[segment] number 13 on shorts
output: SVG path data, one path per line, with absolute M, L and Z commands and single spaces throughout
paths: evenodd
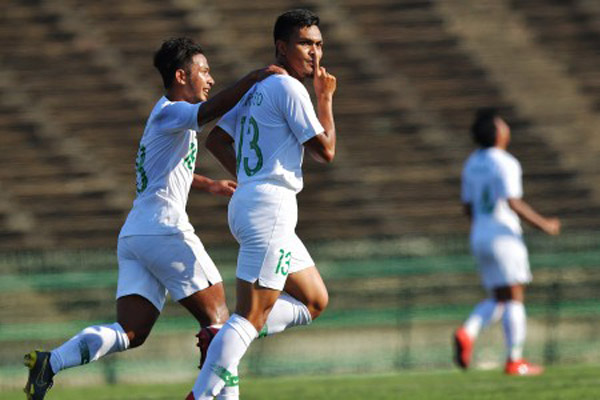
M 291 258 L 291 252 L 287 252 L 283 249 L 279 250 L 280 255 L 277 266 L 276 265 L 275 273 L 276 275 L 280 273 L 281 275 L 285 276 L 288 274 L 290 266 Z

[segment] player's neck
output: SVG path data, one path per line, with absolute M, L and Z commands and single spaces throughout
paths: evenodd
M 181 101 L 184 100 L 183 98 L 180 94 L 167 90 L 164 94 L 164 95 L 168 100 L 173 102 L 177 101 Z
M 186 101 L 191 103 L 192 101 L 188 97 L 184 88 L 180 86 L 174 85 L 173 86 L 167 89 L 164 95 L 169 101 Z
M 289 75 L 290 76 L 300 81 L 300 82 L 304 82 L 304 78 L 299 75 L 289 64 L 285 59 L 286 58 L 278 58 L 275 62 L 275 64 L 280 66 L 286 70 Z

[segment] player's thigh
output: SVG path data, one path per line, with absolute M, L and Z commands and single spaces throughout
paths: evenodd
M 291 295 L 305 304 L 310 310 L 313 317 L 317 315 L 325 309 L 328 303 L 328 294 L 326 286 L 313 260 L 304 245 L 295 234 L 292 240 L 293 246 L 292 252 L 293 256 L 291 261 L 290 272 L 287 279 L 284 290 Z
M 297 207 L 295 199 L 295 194 L 287 189 L 269 187 L 265 189 L 254 189 L 248 193 L 243 192 L 231 201 L 229 212 L 230 226 L 240 244 L 236 274 L 237 278 L 253 284 L 257 282 L 257 286 L 282 291 L 293 263 L 295 252 L 294 232 L 297 220 Z
M 473 248 L 473 252 L 478 264 L 483 285 L 489 290 L 500 287 L 507 287 L 526 284 L 531 281 L 531 276 L 526 248 L 520 239 L 512 236 L 498 236 L 474 244 Z
M 503 236 L 493 241 L 492 245 L 494 254 L 501 272 L 504 277 L 507 286 L 512 286 L 525 285 L 531 281 L 531 275 L 527 249 L 521 238 L 510 236 Z
M 173 235 L 138 237 L 140 247 L 144 246 L 145 252 L 140 255 L 150 271 L 168 290 L 173 300 L 179 301 L 222 281 L 221 277 L 214 263 L 207 253 L 198 237 L 192 232 Z
M 146 262 L 138 256 L 140 250 L 136 244 L 137 240 L 132 237 L 119 238 L 117 252 L 119 269 L 116 296 L 119 305 L 120 299 L 131 296 L 139 296 L 145 299 L 155 308 L 158 313 L 162 310 L 166 297 L 167 292 L 165 287 L 152 273 L 147 267 Z M 127 299 L 124 304 L 129 304 Z M 129 313 L 121 313 L 125 316 Z
M 294 273 L 289 276 L 284 289 L 286 292 L 306 305 L 314 320 L 327 307 L 329 300 L 328 292 L 325 284 L 318 270 L 314 265 Z

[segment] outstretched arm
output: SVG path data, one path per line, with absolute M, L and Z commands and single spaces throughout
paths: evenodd
M 325 68 L 320 66 L 319 60 L 316 56 L 313 58 L 314 72 L 313 83 L 317 100 L 317 116 L 325 131 L 309 140 L 304 144 L 307 150 L 316 161 L 329 163 L 332 162 L 335 156 L 336 142 L 336 135 L 333 111 L 333 95 L 336 89 L 336 78 L 325 70 Z
M 207 177 L 197 174 L 193 175 L 192 187 L 195 189 L 199 189 L 215 195 L 218 195 L 230 197 L 232 196 L 237 186 L 236 182 L 229 180 L 213 180 Z
M 544 217 L 538 213 L 528 204 L 524 200 L 516 198 L 511 198 L 507 200 L 510 208 L 521 218 L 533 226 L 550 235 L 558 235 L 560 232 L 561 225 L 558 218 L 548 218 Z
M 216 125 L 209 134 L 206 139 L 205 146 L 211 153 L 233 177 L 237 177 L 237 164 L 233 138 L 226 133 L 223 129 Z
M 273 74 L 288 74 L 282 67 L 275 65 L 270 65 L 266 67 L 251 72 L 234 84 L 218 93 L 213 97 L 205 102 L 199 107 L 198 114 L 198 125 L 201 126 L 221 116 L 230 110 L 244 95 L 255 83 L 260 81 Z

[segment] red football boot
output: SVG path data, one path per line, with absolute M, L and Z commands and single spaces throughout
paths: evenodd
M 531 376 L 539 375 L 543 373 L 544 369 L 542 366 L 530 363 L 523 359 L 514 361 L 508 360 L 506 364 L 504 372 L 508 375 Z
M 455 361 L 459 367 L 463 369 L 467 369 L 471 361 L 472 352 L 473 346 L 473 340 L 470 338 L 465 329 L 460 328 L 455 331 L 454 337 L 455 357 Z

